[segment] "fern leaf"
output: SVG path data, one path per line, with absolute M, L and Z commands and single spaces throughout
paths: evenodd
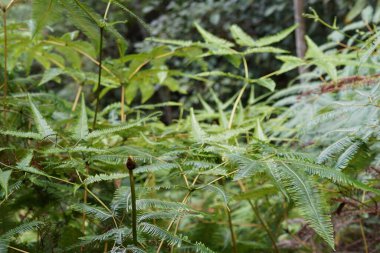
M 173 163 L 167 163 L 162 162 L 158 163 L 154 163 L 149 165 L 141 166 L 135 169 L 134 172 L 135 173 L 153 172 L 159 171 L 162 170 L 169 170 L 174 168 L 178 168 L 178 165 Z
M 317 160 L 318 163 L 320 164 L 325 162 L 329 159 L 333 157 L 338 153 L 342 152 L 345 149 L 352 144 L 352 138 L 347 136 L 346 136 L 341 139 L 340 139 L 329 146 L 321 152 Z
M 296 24 L 274 35 L 267 36 L 259 39 L 256 41 L 255 42 L 255 46 L 257 47 L 261 47 L 270 45 L 278 42 L 284 39 L 297 28 L 298 25 Z
M 312 175 L 318 175 L 319 177 L 328 179 L 335 183 L 346 186 L 352 186 L 359 189 L 366 191 L 373 192 L 379 195 L 380 194 L 380 190 L 371 187 L 365 184 L 350 177 L 339 170 L 310 162 L 299 160 L 282 159 L 280 162 L 296 167 L 300 170 L 306 171 L 308 173 Z
M 206 42 L 212 44 L 222 47 L 229 48 L 234 46 L 233 43 L 230 42 L 220 38 L 208 32 L 202 28 L 199 24 L 195 23 L 195 26 L 198 31 Z
M 19 131 L 5 130 L 0 130 L 0 134 L 4 135 L 15 136 L 13 137 L 24 138 L 39 140 L 42 140 L 43 138 L 44 137 L 40 135 L 42 134 L 31 132 L 23 132 Z
M 254 47 L 255 46 L 255 42 L 252 37 L 251 37 L 241 29 L 238 25 L 235 24 L 231 26 L 230 29 L 232 36 L 236 42 L 238 44 L 242 46 Z
M 169 244 L 171 246 L 180 246 L 182 241 L 181 238 L 178 237 L 154 225 L 144 222 L 143 222 L 139 224 L 138 228 L 140 231 L 150 235 L 150 236 L 163 240 Z
M 206 138 L 206 134 L 202 128 L 200 126 L 195 116 L 193 108 L 190 109 L 191 118 L 192 134 L 194 139 L 198 142 L 203 143 L 205 138 Z
M 155 208 L 156 209 L 164 209 L 171 210 L 169 209 L 190 211 L 193 210 L 186 205 L 182 203 L 173 202 L 160 200 L 156 199 L 140 199 L 136 201 L 136 206 L 137 210 L 143 210 Z M 130 206 L 129 209 L 131 208 Z
M 79 238 L 82 240 L 85 242 L 87 243 L 85 244 L 96 242 L 101 242 L 105 241 L 110 240 L 120 241 L 120 239 L 122 240 L 127 237 L 129 237 L 131 233 L 131 229 L 127 227 L 124 227 L 120 228 L 115 228 L 111 229 L 104 233 L 99 235 L 92 235 L 81 237 Z
M 86 138 L 89 133 L 88 125 L 88 121 L 86 111 L 86 109 L 84 95 L 82 92 L 81 105 L 81 110 L 76 127 L 75 126 L 73 137 L 77 140 L 79 140 L 86 139 Z
M 320 194 L 314 189 L 314 185 L 301 173 L 293 168 L 289 167 L 287 164 L 280 162 L 279 164 L 267 162 L 268 168 L 279 184 L 284 186 L 289 195 L 295 202 L 302 215 L 313 229 L 327 242 L 330 247 L 334 249 L 333 229 L 330 216 L 327 212 L 327 205 Z
M 45 138 L 56 134 L 48 124 L 39 111 L 32 101 L 31 97 L 29 95 L 29 103 L 32 110 L 34 120 L 36 124 L 37 129 L 39 134 Z
M 336 163 L 335 168 L 338 169 L 342 169 L 346 168 L 350 161 L 359 150 L 364 144 L 364 142 L 360 140 L 357 140 L 341 154 Z
M 126 130 L 133 127 L 138 126 L 142 123 L 149 119 L 151 119 L 158 114 L 153 114 L 151 115 L 146 117 L 133 123 L 127 124 L 123 124 L 119 126 L 112 127 L 99 130 L 92 131 L 91 133 L 87 135 L 86 140 L 99 137 Z
M 29 231 L 31 231 L 37 229 L 42 225 L 43 225 L 43 222 L 37 221 L 30 221 L 32 222 L 27 222 L 12 229 L 7 231 L 6 233 L 0 236 L 0 239 L 6 240 Z
M 128 174 L 124 173 L 114 173 L 112 174 L 99 174 L 92 176 L 87 177 L 84 181 L 85 184 L 87 185 L 98 182 L 107 181 L 118 179 L 120 179 L 124 178 L 128 176 Z
M 118 0 L 112 0 L 114 1 L 112 2 L 124 11 L 129 15 L 136 19 L 146 30 L 147 31 L 151 34 L 151 30 L 148 24 L 141 18 L 129 9 Z
M 93 216 L 103 221 L 108 220 L 106 219 L 112 218 L 113 215 L 108 212 L 108 211 L 101 207 L 93 206 L 86 204 L 80 203 L 82 204 L 74 204 L 72 207 L 72 209 L 76 211 L 83 212 L 90 216 Z
M 226 156 L 232 161 L 232 162 L 237 164 L 238 166 L 238 170 L 234 177 L 234 181 L 240 180 L 245 178 L 250 177 L 257 173 L 264 171 L 264 169 L 263 165 L 260 161 L 252 159 L 242 155 L 238 154 L 230 154 Z

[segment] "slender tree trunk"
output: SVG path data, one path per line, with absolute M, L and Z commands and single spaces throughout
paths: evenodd
M 296 30 L 296 48 L 297 56 L 300 58 L 304 58 L 306 50 L 305 37 L 305 21 L 302 15 L 304 10 L 304 0 L 293 0 L 294 11 L 294 15 L 295 23 L 296 23 L 300 24 Z M 305 69 L 302 65 L 299 69 L 299 74 L 301 74 L 305 73 Z

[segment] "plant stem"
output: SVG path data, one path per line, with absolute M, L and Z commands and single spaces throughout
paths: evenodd
M 77 91 L 74 102 L 72 107 L 72 111 L 73 113 L 76 109 L 80 96 L 80 95 L 82 91 L 83 86 L 80 84 Z
M 125 100 L 125 86 L 123 83 L 121 86 L 121 103 L 120 101 L 121 108 L 120 112 L 121 122 L 125 122 L 126 120 L 124 108 Z
M 133 170 L 136 166 L 135 162 L 133 161 L 131 157 L 128 157 L 128 160 L 126 166 L 128 170 L 129 174 L 130 182 L 131 198 L 132 202 L 132 229 L 133 243 L 136 247 L 138 245 L 137 234 L 137 222 L 136 203 L 135 183 L 134 179 Z
M 233 225 L 232 221 L 231 212 L 229 207 L 227 204 L 226 209 L 226 210 L 228 218 L 228 222 L 231 235 L 232 247 L 232 251 L 233 253 L 237 253 L 238 252 L 237 247 L 236 240 L 236 236 L 233 229 Z
M 4 42 L 4 82 L 3 86 L 4 92 L 3 97 L 4 95 L 4 108 L 6 109 L 6 103 L 8 88 L 8 73 L 7 69 L 8 61 L 8 56 L 7 29 L 7 9 L 3 10 L 3 24 Z M 6 119 L 7 110 L 5 110 L 4 111 L 4 119 Z
M 279 253 L 278 246 L 277 248 L 275 237 L 269 227 L 265 221 L 261 216 L 259 211 L 257 207 L 250 199 L 247 200 L 251 207 L 255 215 L 258 219 L 260 223 L 268 235 L 272 243 L 272 246 L 275 253 Z M 241 180 L 238 180 L 238 183 L 242 191 L 242 192 L 246 192 L 246 190 L 245 186 Z
M 96 104 L 94 118 L 93 123 L 92 130 L 95 130 L 97 117 L 99 106 L 100 94 L 101 84 L 102 66 L 102 55 L 103 39 L 103 35 L 104 27 L 100 27 L 100 39 L 99 52 L 99 56 L 98 75 L 98 79 L 97 88 L 95 92 L 96 96 Z

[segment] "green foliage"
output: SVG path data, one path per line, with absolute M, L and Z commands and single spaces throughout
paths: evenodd
M 318 46 L 310 37 L 306 37 L 308 49 L 304 60 L 293 56 L 288 51 L 272 45 L 281 43 L 297 29 L 296 25 L 260 38 L 255 38 L 236 24 L 229 28 L 231 37 L 217 35 L 198 22 L 193 25 L 203 40 L 148 38 L 149 49 L 133 53 L 127 52 L 127 43 L 119 31 L 126 22 L 125 16 L 112 15 L 118 9 L 150 31 L 148 25 L 121 1 L 101 1 L 94 6 L 84 1 L 38 0 L 17 5 L 33 9 L 31 21 L 14 20 L 7 26 L 11 43 L 2 49 L 8 51 L 9 93 L 2 91 L 0 141 L 0 253 L 12 250 L 31 252 L 200 252 L 305 252 L 320 248 L 340 249 L 333 235 L 345 232 L 338 226 L 334 229 L 336 201 L 355 202 L 358 208 L 360 227 L 372 214 L 380 195 L 378 176 L 369 170 L 379 167 L 379 89 L 377 69 L 379 41 L 376 30 L 360 31 L 329 25 L 313 12 L 307 15 L 334 30 L 330 37 L 339 43 Z M 283 62 L 279 70 L 260 76 L 255 58 L 258 53 Z M 276 77 L 299 67 L 306 67 L 307 71 L 296 78 L 287 89 L 276 91 Z M 363 21 L 372 21 L 371 11 L 358 4 L 347 16 L 350 21 L 361 13 Z M 179 101 L 153 102 L 152 97 L 161 96 L 164 87 L 181 97 Z M 160 119 L 162 109 L 175 108 L 174 120 L 165 124 Z M 308 240 L 299 245 L 299 239 L 304 229 L 310 229 Z M 67 31 L 67 23 L 60 27 L 60 22 L 68 22 L 80 31 Z M 255 88 L 265 87 L 263 96 L 255 97 Z M 92 102 L 101 100 L 100 109 Z M 217 68 L 219 63 L 229 68 Z M 228 88 L 228 98 L 222 89 Z M 89 127 L 89 121 L 94 121 L 93 128 Z M 137 239 L 134 231 L 137 223 Z

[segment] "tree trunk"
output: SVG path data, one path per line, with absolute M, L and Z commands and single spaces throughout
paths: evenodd
M 293 0 L 294 10 L 294 15 L 295 23 L 298 23 L 299 26 L 296 30 L 296 52 L 298 57 L 300 58 L 304 58 L 306 50 L 305 37 L 305 21 L 302 15 L 302 14 L 304 10 L 304 0 Z M 305 69 L 302 65 L 299 69 L 299 74 L 301 74 L 305 73 Z

